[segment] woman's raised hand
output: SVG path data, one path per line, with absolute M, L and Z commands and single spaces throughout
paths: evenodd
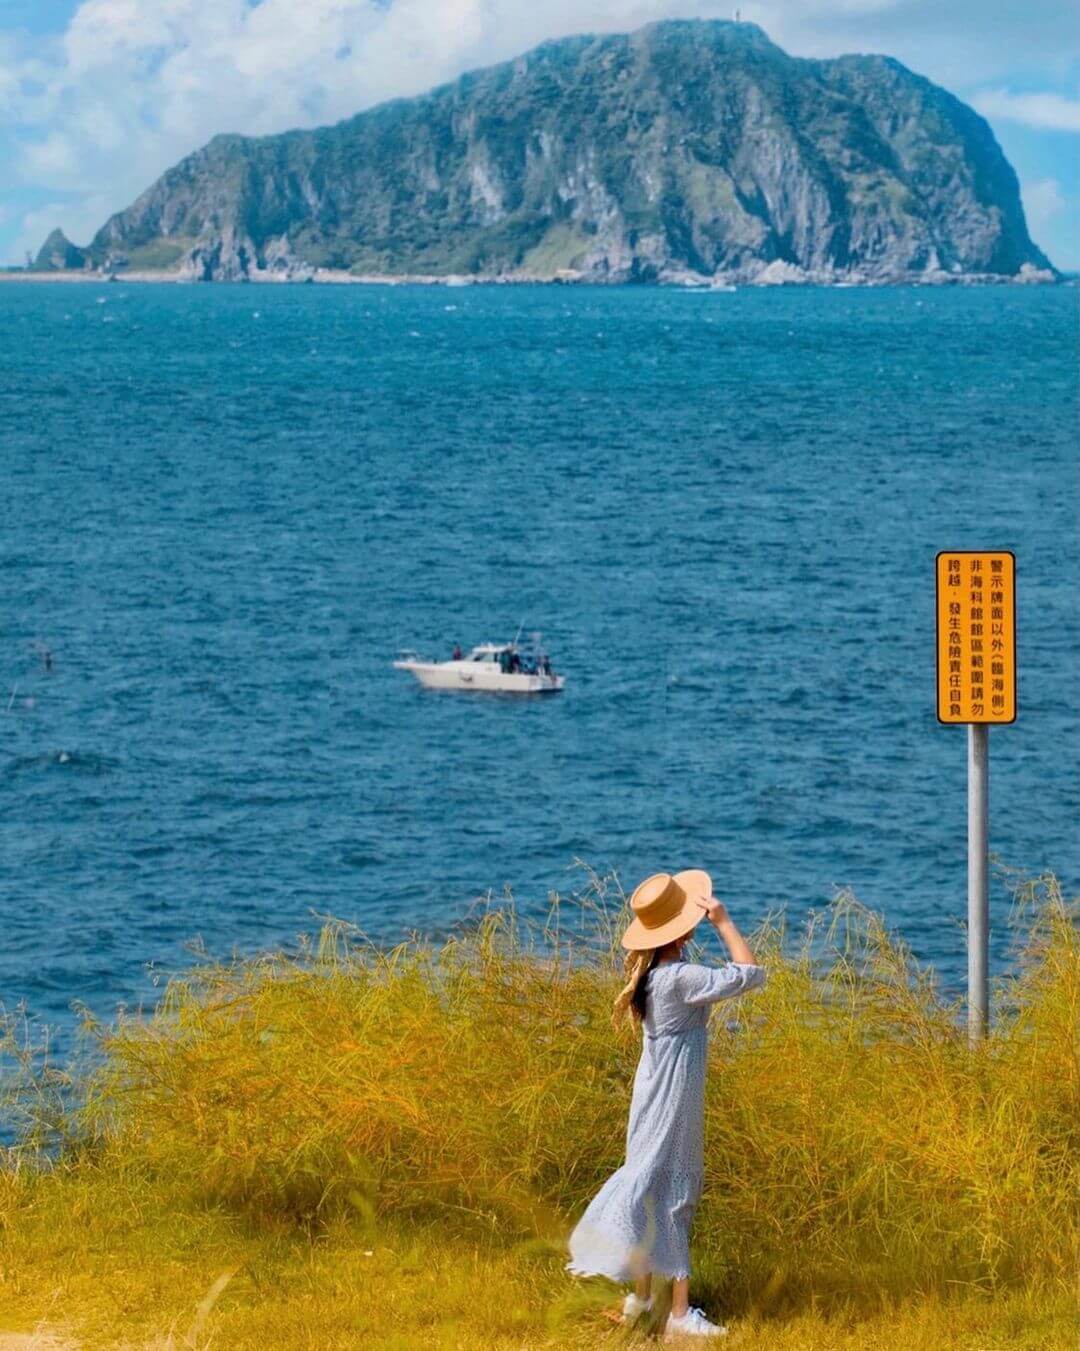
M 707 901 L 701 900 L 697 902 L 704 911 L 728 949 L 732 962 L 756 965 L 753 953 L 730 916 L 724 904 L 712 896 Z
M 699 899 L 697 903 L 701 906 L 710 922 L 717 926 L 729 919 L 726 906 L 713 896 L 706 900 Z

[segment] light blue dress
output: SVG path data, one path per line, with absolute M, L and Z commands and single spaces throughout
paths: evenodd
M 717 968 L 681 961 L 659 964 L 648 975 L 643 1047 L 634 1082 L 627 1135 L 626 1161 L 601 1188 L 569 1238 L 571 1272 L 580 1275 L 604 1275 L 623 1284 L 649 1272 L 670 1279 L 690 1276 L 689 1232 L 703 1183 L 704 1090 L 707 1059 L 707 1024 L 710 1005 L 763 985 L 766 971 L 760 966 L 730 962 Z

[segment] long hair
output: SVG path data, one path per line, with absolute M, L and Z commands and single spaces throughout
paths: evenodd
M 628 951 L 624 963 L 624 972 L 626 983 L 614 1001 L 612 1016 L 613 1026 L 617 1029 L 629 1018 L 639 1024 L 643 1022 L 646 1012 L 647 983 L 646 978 L 657 962 L 660 948 Z

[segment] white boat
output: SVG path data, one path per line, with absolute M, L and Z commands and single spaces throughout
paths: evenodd
M 539 634 L 531 642 L 520 646 L 517 641 L 500 644 L 484 643 L 475 647 L 467 654 L 442 662 L 424 659 L 413 652 L 403 652 L 393 664 L 396 669 L 409 672 L 424 686 L 432 689 L 534 695 L 560 692 L 565 686 L 565 677 L 556 674 L 546 653 L 539 647 Z

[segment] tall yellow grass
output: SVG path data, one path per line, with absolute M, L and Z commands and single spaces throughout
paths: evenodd
M 536 1243 L 555 1261 L 569 1223 L 620 1159 L 638 1038 L 610 1030 L 620 898 L 598 881 L 585 903 L 555 908 L 543 931 L 528 930 L 508 908 L 491 908 L 472 930 L 436 948 L 420 940 L 384 952 L 342 924 L 329 925 L 311 952 L 202 968 L 171 984 L 154 1016 L 99 1030 L 104 1061 L 75 1089 L 39 1073 L 18 1086 L 33 1125 L 0 1177 L 0 1261 L 31 1260 L 19 1246 L 20 1223 L 35 1208 L 115 1206 L 116 1214 L 232 1215 L 238 1234 L 402 1231 L 449 1224 L 513 1250 Z M 758 1320 L 813 1307 L 872 1316 L 893 1300 L 1042 1292 L 1060 1305 L 1076 1275 L 1080 1148 L 1080 945 L 1074 911 L 1049 877 L 1026 887 L 1017 902 L 1026 937 L 1012 976 L 995 991 L 992 1035 L 975 1053 L 968 1049 L 959 1004 L 946 1001 L 880 920 L 847 896 L 798 938 L 769 923 L 752 940 L 770 975 L 766 989 L 715 1013 L 708 1084 L 705 1194 L 695 1225 L 695 1259 L 711 1299 L 724 1313 Z

